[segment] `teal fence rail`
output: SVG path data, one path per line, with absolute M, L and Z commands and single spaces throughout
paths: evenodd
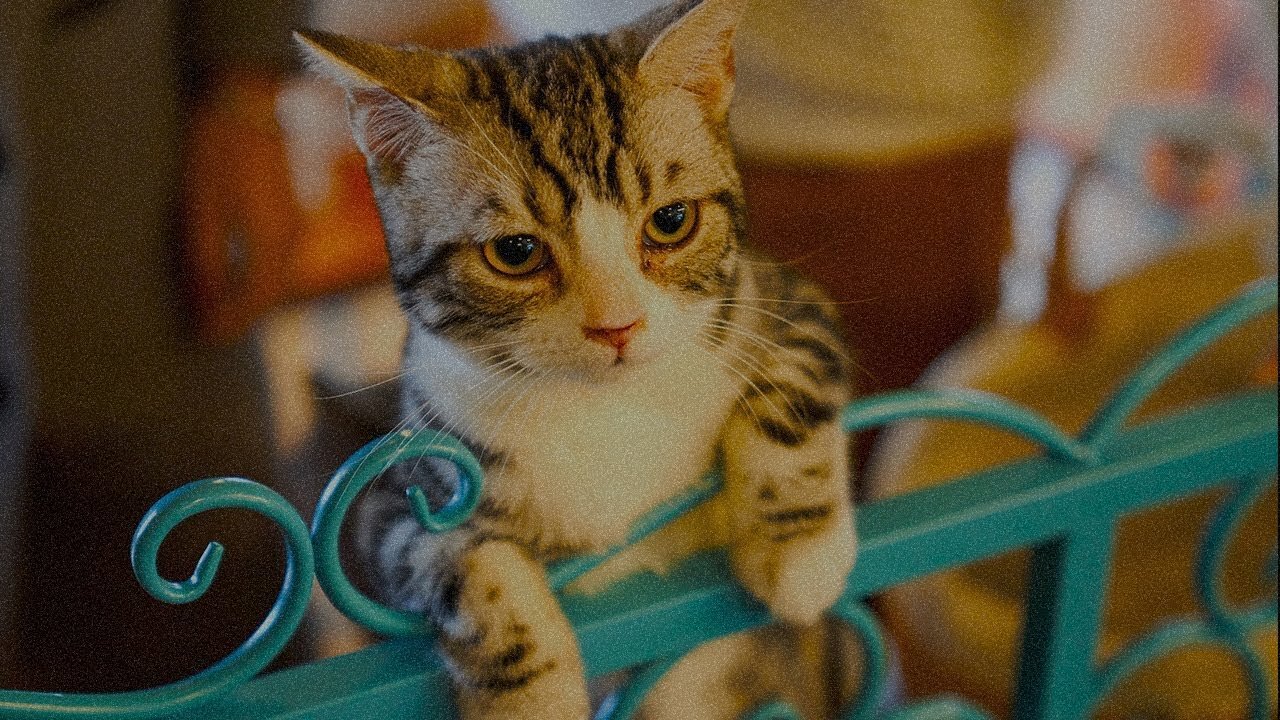
M 1275 595 L 1243 608 L 1229 604 L 1220 587 L 1227 546 L 1245 512 L 1274 481 L 1277 458 L 1277 396 L 1275 386 L 1231 395 L 1130 428 L 1126 421 L 1152 391 L 1196 353 L 1245 322 L 1275 309 L 1276 280 L 1262 281 L 1176 338 L 1127 379 L 1079 436 L 1070 436 L 1031 411 L 988 394 L 901 391 L 852 403 L 842 414 L 845 430 L 854 432 L 904 419 L 946 418 L 985 423 L 1033 440 L 1044 449 L 1043 455 L 859 508 L 860 555 L 845 592 L 833 612 L 859 632 L 869 659 L 863 690 L 843 717 L 864 719 L 888 711 L 893 718 L 985 717 L 959 698 L 938 698 L 887 711 L 883 709 L 887 655 L 882 630 L 863 600 L 893 585 L 1020 548 L 1032 548 L 1014 711 L 1016 718 L 1078 718 L 1088 716 L 1121 681 L 1170 652 L 1192 644 L 1211 644 L 1234 656 L 1244 674 L 1251 718 L 1271 717 L 1267 671 L 1247 640 L 1253 632 L 1277 622 Z M 200 718 L 205 720 L 388 717 L 451 718 L 447 681 L 422 618 L 379 605 L 348 582 L 338 562 L 338 531 L 355 494 L 389 465 L 424 454 L 452 459 L 462 469 L 467 485 L 449 505 L 433 515 L 419 496 L 408 497 L 425 528 L 445 532 L 473 510 L 484 480 L 475 459 L 457 441 L 422 442 L 374 442 L 349 460 L 328 485 L 310 533 L 296 510 L 275 492 L 249 480 L 226 478 L 197 481 L 168 494 L 147 513 L 135 534 L 132 557 L 138 581 L 156 598 L 173 604 L 197 600 L 214 580 L 223 551 L 211 542 L 187 581 L 168 581 L 156 572 L 156 553 L 169 531 L 191 515 L 228 507 L 263 513 L 281 528 L 288 564 L 277 601 L 258 629 L 229 657 L 195 677 L 158 688 L 115 694 L 70 694 L 0 691 L 0 718 Z M 601 714 L 601 720 L 626 720 L 663 673 L 689 651 L 710 639 L 770 623 L 768 613 L 734 583 L 721 552 L 693 555 L 662 579 L 634 576 L 595 596 L 564 595 L 563 606 L 579 636 L 587 672 L 593 676 L 634 667 L 633 680 Z M 1116 521 L 1131 513 L 1222 485 L 1230 490 L 1203 535 L 1195 573 L 1200 614 L 1173 620 L 1101 662 L 1096 655 Z M 390 639 L 361 652 L 259 676 L 300 625 L 314 577 L 345 614 Z M 720 481 L 714 475 L 637 524 L 634 541 L 714 494 Z M 550 570 L 557 588 L 608 558 L 610 553 L 563 562 Z M 794 719 L 792 709 L 777 702 L 755 710 L 750 720 Z M 1277 554 L 1263 570 L 1274 589 Z

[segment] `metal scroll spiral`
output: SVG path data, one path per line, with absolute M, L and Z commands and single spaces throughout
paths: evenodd
M 1275 480 L 1275 476 L 1259 476 L 1234 485 L 1211 519 L 1199 550 L 1194 575 L 1198 602 L 1203 618 L 1178 620 L 1167 624 L 1135 641 L 1107 662 L 1099 673 L 1093 700 L 1095 707 L 1127 678 L 1162 657 L 1189 646 L 1205 645 L 1223 648 L 1237 661 L 1244 675 L 1250 719 L 1261 720 L 1270 717 L 1268 672 L 1261 659 L 1250 644 L 1250 635 L 1277 622 L 1277 602 L 1274 594 L 1276 578 L 1276 553 L 1274 548 L 1265 567 L 1263 585 L 1272 587 L 1272 595 L 1245 607 L 1232 607 L 1223 595 L 1221 581 L 1228 548 L 1244 517 Z
M 225 548 L 218 542 L 209 542 L 189 579 L 174 582 L 159 575 L 156 563 L 159 549 L 174 527 L 192 516 L 212 510 L 234 508 L 250 510 L 268 518 L 280 528 L 286 545 L 286 566 L 282 587 L 270 612 L 251 636 L 230 655 L 194 677 L 151 689 L 120 693 L 78 694 L 0 691 L 0 718 L 46 718 L 71 717 L 118 718 L 145 718 L 168 714 L 205 703 L 238 686 L 262 671 L 278 654 L 300 624 L 309 599 L 314 573 L 314 557 L 305 522 L 281 495 L 257 483 L 239 478 L 216 478 L 193 482 L 169 493 L 147 512 L 134 534 L 131 556 L 136 578 L 148 593 L 167 603 L 187 603 L 201 598 L 214 581 Z
M 450 461 L 459 469 L 458 486 L 452 498 L 440 510 L 432 511 L 421 488 L 414 486 L 407 490 L 407 499 L 415 516 L 423 527 L 430 532 L 448 531 L 466 521 L 478 505 L 483 485 L 483 474 L 479 461 L 461 442 L 450 436 L 404 431 L 374 440 L 348 459 L 334 475 L 319 501 L 313 523 L 312 538 L 318 557 L 317 578 L 325 593 L 339 610 L 352 620 L 373 631 L 390 636 L 419 635 L 429 633 L 429 627 L 422 615 L 395 609 L 372 600 L 355 587 L 343 572 L 339 557 L 339 545 L 342 523 L 352 503 L 365 487 L 393 465 L 422 458 L 438 458 Z

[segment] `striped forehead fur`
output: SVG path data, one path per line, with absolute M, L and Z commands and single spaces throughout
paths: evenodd
M 548 199 L 535 194 L 522 198 L 537 221 L 548 222 L 557 210 L 562 218 L 571 215 L 582 186 L 596 196 L 619 205 L 625 200 L 647 203 L 652 172 L 629 137 L 628 122 L 634 109 L 627 104 L 633 93 L 632 82 L 618 50 L 603 36 L 587 36 L 571 40 L 552 38 L 511 49 L 473 51 L 460 58 L 468 79 L 469 97 L 484 106 L 512 135 L 514 151 L 522 155 L 533 172 L 547 181 L 560 207 L 546 207 Z M 623 196 L 631 188 L 637 197 Z

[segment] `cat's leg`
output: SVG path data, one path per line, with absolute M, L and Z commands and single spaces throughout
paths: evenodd
M 507 540 L 482 541 L 459 558 L 451 580 L 457 587 L 445 589 L 455 597 L 442 602 L 437 622 L 441 630 L 441 648 L 454 678 L 459 709 L 464 720 L 585 720 L 588 710 L 585 679 L 576 638 L 547 582 L 543 566 L 531 559 L 522 548 Z
M 752 656 L 755 642 L 749 633 L 739 633 L 708 642 L 696 648 L 669 670 L 646 697 L 639 716 L 640 720 L 739 720 L 758 704 L 764 695 L 756 684 L 760 674 Z
M 583 668 L 575 635 L 550 589 L 543 565 L 513 539 L 505 517 L 490 517 L 483 501 L 473 517 L 461 526 L 440 534 L 424 531 L 404 500 L 406 487 L 422 487 L 431 503 L 441 504 L 454 494 L 457 470 L 447 460 L 427 459 L 394 466 L 380 482 L 373 484 L 359 510 L 357 543 L 369 567 L 376 570 L 383 598 L 395 607 L 424 614 L 439 631 L 439 649 L 450 671 L 462 720 L 586 720 L 589 709 Z M 472 451 L 484 461 L 494 457 L 488 450 Z
M 439 631 L 439 648 L 450 671 L 460 714 L 464 720 L 585 720 L 589 714 L 586 686 L 577 640 L 547 582 L 545 571 L 522 547 L 506 539 L 495 539 L 467 525 L 436 536 L 409 525 L 417 521 L 407 517 L 386 533 L 381 562 L 398 569 L 396 605 L 424 612 Z
M 803 624 L 813 623 L 839 597 L 854 562 L 856 547 L 850 491 L 850 474 L 847 439 L 839 426 L 839 412 L 849 396 L 842 373 L 815 371 L 810 349 L 799 343 L 789 347 L 785 352 L 774 352 L 754 366 L 756 370 L 726 425 L 723 442 L 731 559 L 737 578 L 781 620 Z
M 773 625 L 712 640 L 694 649 L 664 675 L 645 699 L 640 720 L 739 720 L 768 701 L 783 700 L 808 720 L 837 717 L 838 709 L 851 697 L 859 675 L 858 654 L 847 647 L 858 642 L 836 621 L 829 620 L 805 627 Z

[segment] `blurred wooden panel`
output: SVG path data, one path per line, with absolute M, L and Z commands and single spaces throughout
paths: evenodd
M 1010 243 L 1010 221 L 1006 203 L 1011 139 L 995 139 L 983 145 L 891 164 L 829 167 L 774 164 L 745 160 L 741 165 L 749 212 L 751 241 L 779 261 L 790 262 L 823 284 L 840 303 L 849 344 L 863 371 L 857 379 L 862 393 L 906 386 L 918 377 L 929 362 L 995 309 L 998 296 L 1000 259 Z
M 11 149 L 22 169 L 23 229 L 19 242 L 27 275 L 23 305 L 34 426 L 25 469 L 15 594 L 18 630 L 0 638 L 16 655 L 11 672 L 0 677 L 2 687 L 68 691 L 139 688 L 193 674 L 240 642 L 264 616 L 280 580 L 281 549 L 273 528 L 232 512 L 182 528 L 161 556 L 167 577 L 186 577 L 207 540 L 224 540 L 235 546 L 207 599 L 178 610 L 147 597 L 133 579 L 128 560 L 130 534 L 149 505 L 180 484 L 210 474 L 241 474 L 270 483 L 273 467 L 253 348 L 247 344 L 219 349 L 199 347 L 187 327 L 175 258 L 183 107 L 180 89 L 183 15 L 177 4 L 163 0 L 96 2 L 34 0 L 0 4 L 0 76 L 11 82 L 15 133 Z

